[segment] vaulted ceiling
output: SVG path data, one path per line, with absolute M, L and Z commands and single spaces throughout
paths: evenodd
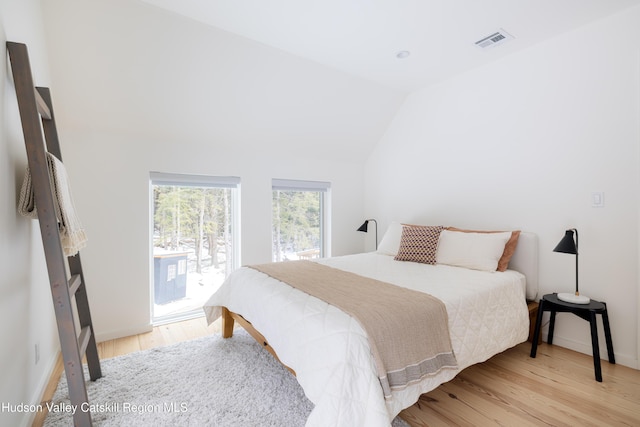
M 185 144 L 195 151 L 198 144 L 214 144 L 225 149 L 252 152 L 286 153 L 362 162 L 379 141 L 411 91 L 498 58 L 604 16 L 640 3 L 636 0 L 324 0 L 315 2 L 292 0 L 43 0 L 44 18 L 58 121 L 64 129 L 84 134 L 100 132 Z M 473 43 L 501 28 L 515 38 L 493 48 L 481 49 Z M 407 58 L 397 59 L 396 54 L 404 49 L 411 53 Z
M 216 146 L 220 154 L 232 151 L 245 155 L 289 155 L 361 162 L 383 134 L 404 100 L 406 93 L 344 72 L 212 26 L 136 0 L 43 0 L 44 19 L 57 120 L 61 131 L 79 133 L 83 141 L 97 133 L 114 135 L 113 141 L 128 140 L 153 140 L 158 148 L 177 146 L 197 156 L 203 146 Z
M 337 69 L 401 90 L 410 91 L 568 31 L 597 19 L 640 3 L 639 0 L 358 0 L 327 0 L 319 1 L 279 0 L 142 0 L 145 2 Z M 480 49 L 475 42 L 501 29 L 515 37 L 507 43 L 488 49 Z M 411 54 L 403 59 L 397 59 L 396 54 L 406 50 Z

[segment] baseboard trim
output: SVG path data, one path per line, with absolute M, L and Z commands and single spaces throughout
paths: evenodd
M 101 333 L 96 333 L 96 342 L 102 342 L 124 337 L 136 335 L 153 331 L 153 326 L 150 322 L 149 324 L 130 328 L 107 332 Z
M 590 345 L 564 338 L 554 333 L 553 341 L 553 345 L 557 345 L 586 355 L 592 356 L 592 349 Z M 627 355 L 618 353 L 616 350 L 614 344 L 614 352 L 616 363 L 633 369 L 639 370 L 638 361 L 634 358 Z M 607 361 L 607 349 L 601 345 L 600 350 L 601 361 Z M 548 333 L 546 332 L 541 334 L 543 342 L 547 342 L 548 338 Z

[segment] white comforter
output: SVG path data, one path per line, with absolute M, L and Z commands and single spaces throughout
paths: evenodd
M 451 379 L 464 368 L 484 360 L 527 339 L 529 327 L 529 320 L 525 297 L 525 277 L 516 271 L 485 272 L 441 265 L 430 265 L 396 261 L 391 256 L 374 253 L 368 253 L 317 260 L 323 264 L 430 294 L 442 300 L 446 305 L 453 348 L 459 365 L 457 369 L 447 369 L 393 394 L 391 399 L 384 399 L 366 336 L 359 323 L 337 308 L 253 269 L 243 268 L 233 272 L 217 292 L 209 299 L 204 308 L 208 321 L 212 322 L 220 316 L 222 306 L 242 315 L 262 333 L 277 353 L 282 362 L 293 369 L 306 395 L 316 405 L 307 421 L 307 426 L 387 426 L 401 410 L 415 403 L 420 395 Z

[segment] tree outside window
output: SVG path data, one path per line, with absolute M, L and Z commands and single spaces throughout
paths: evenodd
M 302 181 L 274 180 L 272 196 L 272 259 L 277 262 L 291 260 L 316 258 L 324 256 L 324 234 L 326 225 L 325 210 L 326 199 L 329 187 L 329 183 Z
M 153 274 L 152 285 L 154 298 L 153 311 L 153 320 L 155 324 L 203 314 L 201 307 L 239 263 L 236 232 L 239 220 L 236 207 L 239 179 L 231 177 L 216 177 L 151 173 L 152 241 Z

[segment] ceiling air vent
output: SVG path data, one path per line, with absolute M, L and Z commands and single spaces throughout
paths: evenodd
M 475 42 L 475 45 L 479 47 L 484 49 L 497 46 L 504 43 L 509 40 L 513 39 L 513 36 L 508 33 L 502 29 L 501 29 L 496 32 Z

